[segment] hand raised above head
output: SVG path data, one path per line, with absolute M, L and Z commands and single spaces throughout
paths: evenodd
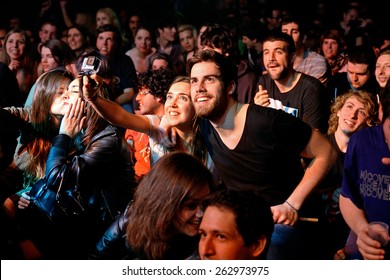
M 92 102 L 96 100 L 98 96 L 98 90 L 100 89 L 104 82 L 102 78 L 96 74 L 91 74 L 93 75 L 87 76 L 88 75 L 83 76 L 83 86 L 82 90 L 84 99 L 87 101 Z

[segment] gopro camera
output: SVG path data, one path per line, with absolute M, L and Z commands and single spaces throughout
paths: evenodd
M 101 61 L 98 57 L 93 56 L 89 56 L 85 58 L 84 59 L 81 68 L 81 73 L 79 74 L 86 75 L 90 75 L 95 73 L 98 72 L 100 67 Z

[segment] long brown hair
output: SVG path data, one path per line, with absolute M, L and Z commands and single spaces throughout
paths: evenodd
M 208 185 L 211 191 L 213 188 L 213 180 L 210 171 L 196 158 L 186 153 L 180 152 L 173 152 L 161 157 L 148 173 L 143 178 L 137 188 L 131 205 L 128 213 L 127 240 L 131 249 L 143 255 L 149 259 L 163 259 L 178 233 L 174 225 L 175 220 L 184 202 L 189 198 L 201 187 Z
M 85 110 L 86 112 L 86 123 L 84 126 L 84 131 L 82 137 L 81 143 L 86 147 L 91 143 L 93 137 L 98 133 L 104 129 L 109 123 L 97 113 L 95 109 L 87 101 Z M 110 90 L 109 86 L 104 83 L 98 90 L 96 95 L 108 99 Z M 81 75 L 76 78 L 79 80 L 79 89 L 80 95 L 82 98 L 83 79 Z
M 73 80 L 73 76 L 69 72 L 62 70 L 53 70 L 41 75 L 36 82 L 36 87 L 30 113 L 30 122 L 35 129 L 35 134 L 33 138 L 25 143 L 23 143 L 23 139 L 21 139 L 22 147 L 21 151 L 26 150 L 31 157 L 31 161 L 26 164 L 26 172 L 37 179 L 44 177 L 45 173 L 47 156 L 51 145 L 51 139 L 58 134 L 59 126 L 59 121 L 55 117 L 51 115 L 51 108 L 54 98 L 58 94 L 57 90 L 65 80 L 69 80 L 69 84 Z
M 200 123 L 199 125 L 200 119 L 195 115 L 194 114 L 193 125 L 193 136 L 190 142 L 190 153 L 200 160 L 206 165 L 207 163 L 208 154 L 207 149 L 200 131 Z M 190 84 L 190 77 L 184 76 L 177 76 L 173 81 L 170 86 L 170 87 L 174 84 L 181 82 Z M 175 150 L 175 147 L 171 148 L 167 148 L 170 152 Z

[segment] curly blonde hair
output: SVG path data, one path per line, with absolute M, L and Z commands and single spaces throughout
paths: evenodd
M 366 126 L 372 126 L 378 124 L 378 105 L 373 95 L 365 91 L 359 90 L 361 91 L 355 91 L 351 90 L 340 96 L 339 95 L 333 104 L 332 103 L 331 110 L 331 114 L 328 123 L 329 125 L 328 130 L 328 134 L 335 133 L 338 127 L 338 118 L 337 114 L 341 109 L 344 105 L 347 100 L 351 97 L 355 97 L 358 101 L 365 105 L 363 106 L 367 112 Z

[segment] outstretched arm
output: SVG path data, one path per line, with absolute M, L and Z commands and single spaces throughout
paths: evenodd
M 83 95 L 85 100 L 90 103 L 99 114 L 113 125 L 125 128 L 134 130 L 140 132 L 149 134 L 151 126 L 149 119 L 145 116 L 132 114 L 123 109 L 120 105 L 107 99 L 103 98 L 98 95 L 98 91 L 103 83 L 103 81 L 100 77 L 94 74 L 89 77 L 95 81 L 97 85 L 93 86 L 90 82 L 87 76 L 83 76 Z

